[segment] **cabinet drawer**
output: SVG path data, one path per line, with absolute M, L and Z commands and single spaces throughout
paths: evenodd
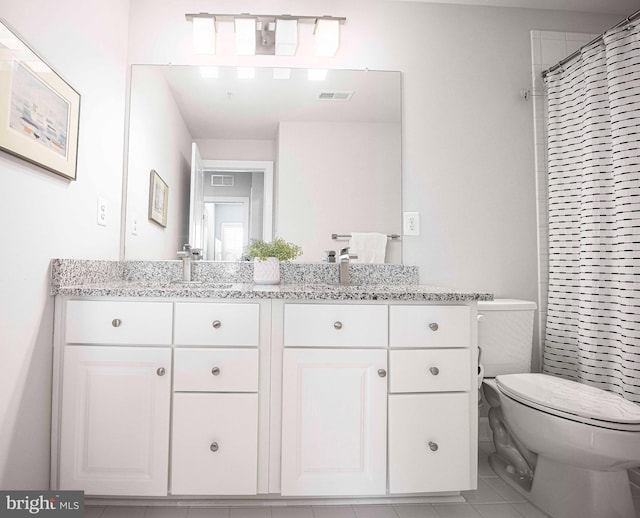
M 470 358 L 468 349 L 449 349 L 445 350 L 433 349 L 422 349 L 420 350 L 392 350 L 390 354 L 389 381 L 390 392 L 394 393 L 417 392 L 445 392 L 466 391 L 470 390 Z
M 244 346 L 257 346 L 259 339 L 259 304 L 199 303 L 175 303 L 175 345 Z
M 258 394 L 174 394 L 171 478 L 171 493 L 175 495 L 256 495 L 257 489 Z
M 284 346 L 327 347 L 339 346 L 344 347 L 386 347 L 388 341 L 387 306 L 367 305 L 340 305 L 330 304 L 326 305 L 310 304 L 286 304 L 284 311 Z
M 413 493 L 466 490 L 474 488 L 476 482 L 471 467 L 476 460 L 470 444 L 471 431 L 469 402 L 469 395 L 465 393 L 447 394 L 389 395 L 389 493 Z
M 390 347 L 470 347 L 470 308 L 466 306 L 390 306 Z
M 258 392 L 258 349 L 203 349 L 183 348 L 175 350 L 174 365 L 174 391 L 209 392 Z
M 78 344 L 92 344 L 171 345 L 172 317 L 172 304 L 161 302 L 137 302 L 70 300 L 66 306 L 66 342 Z

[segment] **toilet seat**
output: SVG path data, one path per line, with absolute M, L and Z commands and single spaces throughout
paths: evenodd
M 614 430 L 640 432 L 640 406 L 610 392 L 574 381 L 544 374 L 524 373 L 500 375 L 495 378 L 497 387 L 506 396 L 518 402 L 549 414 L 586 424 Z

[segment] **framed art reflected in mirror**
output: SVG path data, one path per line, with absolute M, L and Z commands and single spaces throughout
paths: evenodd
M 149 219 L 157 223 L 163 227 L 167 227 L 167 215 L 169 188 L 167 184 L 162 179 L 155 170 L 151 170 L 150 175 L 149 208 Z
M 14 32 L 0 19 L 0 149 L 68 179 L 75 180 L 77 173 L 77 155 L 79 123 L 80 95 L 46 63 Z

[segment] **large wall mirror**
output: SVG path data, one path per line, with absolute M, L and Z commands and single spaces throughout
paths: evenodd
M 271 239 L 275 234 L 303 247 L 302 261 L 320 262 L 325 251 L 348 246 L 348 237 L 331 238 L 334 233 L 344 237 L 354 232 L 401 233 L 401 73 L 388 71 L 328 70 L 323 78 L 313 77 L 319 71 L 302 69 L 132 65 L 129 120 L 124 255 L 129 260 L 176 259 L 176 252 L 187 242 L 202 248 L 209 260 L 238 260 L 251 238 Z M 148 218 L 149 172 L 154 169 L 169 188 L 166 227 Z M 389 239 L 386 262 L 401 263 L 401 240 Z

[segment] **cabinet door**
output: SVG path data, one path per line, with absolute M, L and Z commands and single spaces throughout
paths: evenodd
M 281 491 L 282 495 L 371 495 L 384 494 L 386 489 L 386 460 L 387 354 L 385 350 L 352 350 L 286 349 L 284 353 L 283 382 L 282 467 Z
M 121 495 L 158 496 L 167 495 L 171 355 L 170 348 L 134 347 L 67 346 L 64 351 L 64 367 L 61 418 L 60 469 L 60 490 L 82 490 L 91 495 Z
M 258 394 L 249 394 L 174 393 L 171 492 L 175 495 L 255 495 L 257 491 L 257 478 Z
M 407 493 L 470 490 L 475 482 L 471 480 L 471 458 L 470 438 L 469 393 L 449 393 L 447 394 L 431 394 L 389 395 L 389 485 L 391 493 Z

